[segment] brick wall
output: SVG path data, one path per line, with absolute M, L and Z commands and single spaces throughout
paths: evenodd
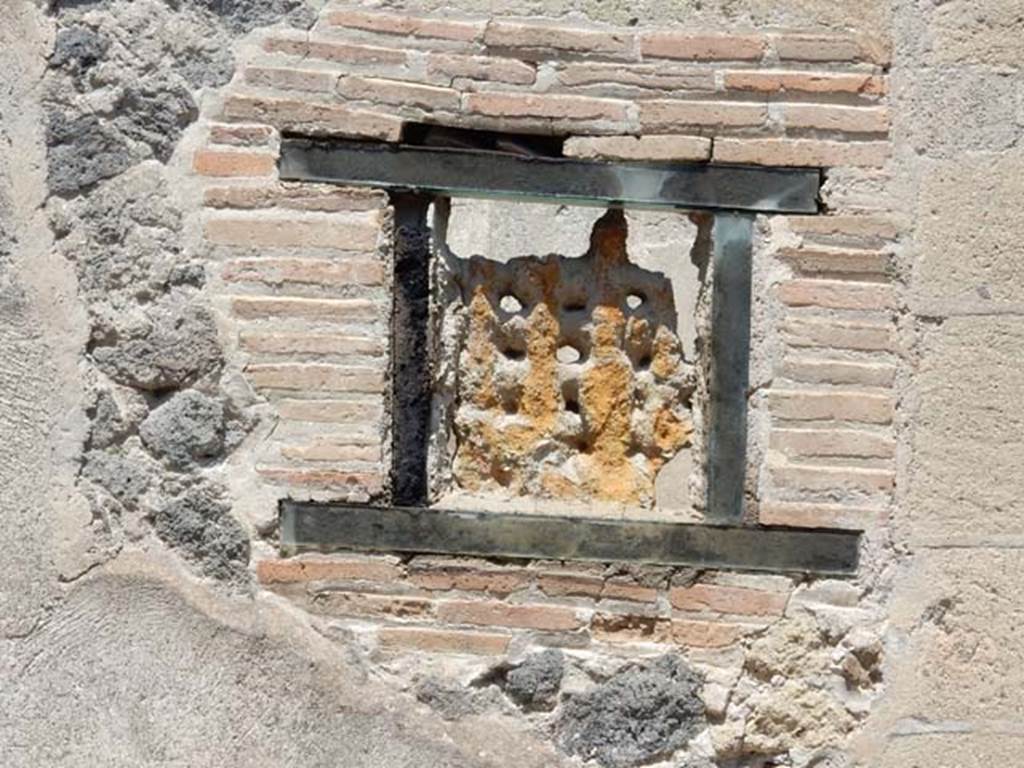
M 552 21 L 411 16 L 327 8 L 309 33 L 277 30 L 264 35 L 207 121 L 208 140 L 193 158 L 193 172 L 203 181 L 203 239 L 236 365 L 273 426 L 249 453 L 260 481 L 275 496 L 372 499 L 386 484 L 390 210 L 385 195 L 373 191 L 281 183 L 274 175 L 280 131 L 397 141 L 407 121 L 566 136 L 565 153 L 577 157 L 819 166 L 850 183 L 826 187 L 827 216 L 766 219 L 758 245 L 761 378 L 754 398 L 752 495 L 762 523 L 814 527 L 872 528 L 887 515 L 894 478 L 895 297 L 890 268 L 899 233 L 861 189 L 883 175 L 889 152 L 885 45 L 870 39 L 771 29 L 724 35 L 704 30 L 563 25 Z M 257 565 L 260 581 L 315 613 L 359 632 L 381 653 L 405 650 L 499 653 L 531 642 L 612 648 L 618 645 L 727 647 L 774 620 L 785 610 L 790 581 L 786 578 L 732 574 L 653 574 L 543 563 L 503 566 L 446 558 L 331 557 L 278 560 L 268 555 Z

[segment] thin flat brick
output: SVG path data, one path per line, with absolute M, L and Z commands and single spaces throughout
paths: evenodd
M 812 306 L 831 309 L 872 310 L 892 310 L 895 306 L 895 296 L 891 286 L 874 283 L 862 283 L 834 280 L 794 279 L 779 284 L 777 293 L 780 300 L 788 306 L 795 307 Z
M 225 101 L 224 115 L 229 118 L 255 119 L 269 123 L 279 128 L 317 134 L 325 134 L 361 138 L 371 138 L 386 141 L 397 141 L 401 135 L 402 120 L 395 116 L 354 109 L 338 105 L 288 99 L 276 99 L 258 96 L 231 96 Z
M 596 641 L 610 643 L 672 643 L 671 630 L 671 622 L 666 618 L 646 615 L 597 613 L 593 617 L 590 625 L 591 633 Z
M 600 595 L 602 600 L 618 600 L 648 603 L 656 602 L 658 593 L 656 589 L 636 584 L 612 581 L 606 581 Z
M 408 60 L 407 54 L 402 50 L 378 46 L 314 39 L 269 38 L 263 43 L 264 50 L 270 53 L 278 53 L 346 64 L 379 66 L 383 65 L 394 66 L 405 66 Z
M 674 620 L 671 624 L 671 637 L 674 642 L 685 647 L 710 648 L 720 648 L 735 644 L 747 633 L 756 628 L 737 624 L 715 621 L 685 620 Z
M 584 623 L 575 609 L 559 606 L 515 604 L 467 601 L 446 601 L 439 606 L 438 617 L 442 621 L 454 624 L 487 625 L 550 631 L 567 631 L 581 628 Z
M 224 265 L 221 276 L 224 281 L 234 283 L 254 283 L 276 286 L 291 284 L 328 286 L 332 287 L 353 286 L 378 286 L 383 284 L 384 268 L 379 260 L 363 259 L 347 260 L 265 258 L 237 259 Z
M 640 124 L 645 130 L 656 129 L 670 129 L 689 126 L 712 127 L 757 127 L 763 125 L 767 118 L 767 106 L 763 104 L 739 102 L 709 101 L 653 100 L 640 102 Z
M 879 96 L 886 93 L 887 83 L 884 77 L 868 73 L 835 73 L 792 70 L 775 71 L 757 70 L 731 70 L 723 73 L 723 83 L 726 90 L 766 93 L 854 94 L 868 96 Z
M 254 146 L 264 146 L 268 144 L 276 133 L 272 127 L 264 125 L 249 125 L 215 124 L 210 126 L 210 142 L 216 144 L 247 147 Z
M 255 387 L 263 389 L 273 389 L 330 392 L 376 393 L 383 390 L 383 372 L 377 369 L 340 366 L 325 364 L 282 363 L 280 364 L 253 364 L 245 367 L 245 374 Z
M 822 62 L 865 62 L 883 66 L 889 63 L 889 53 L 886 45 L 876 39 L 867 37 L 857 38 L 846 36 L 811 34 L 785 34 L 771 36 L 771 42 L 776 54 L 781 61 Z
M 872 275 L 884 275 L 890 270 L 892 256 L 890 252 L 861 249 L 800 248 L 802 249 L 786 249 L 780 252 L 780 257 L 790 262 L 802 273 L 813 274 L 840 273 Z
M 627 104 L 621 101 L 580 96 L 550 94 L 540 95 L 499 92 L 469 93 L 465 98 L 465 108 L 468 112 L 497 117 L 527 117 L 560 119 L 625 121 L 627 117 Z
M 409 582 L 421 588 L 431 590 L 455 590 L 487 593 L 498 596 L 505 596 L 526 587 L 531 582 L 531 575 L 524 570 L 506 569 L 491 569 L 451 566 L 428 566 L 426 567 L 415 567 L 410 571 Z
M 207 221 L 204 230 L 206 238 L 215 244 L 245 247 L 294 247 L 321 248 L 365 252 L 375 250 L 379 233 L 379 226 L 367 216 L 360 219 L 332 217 L 328 218 L 302 219 L 264 217 L 212 218 Z
M 782 108 L 782 121 L 787 129 L 811 129 L 825 131 L 852 133 L 886 133 L 889 128 L 889 114 L 886 107 L 861 107 L 813 104 L 784 104 Z
M 863 351 L 891 351 L 895 349 L 893 324 L 843 323 L 836 323 L 824 321 L 798 320 L 789 319 L 783 322 L 780 328 L 786 341 L 790 346 L 797 347 L 830 348 Z
M 893 402 L 890 395 L 858 392 L 826 392 L 774 390 L 769 393 L 769 402 L 773 415 L 777 418 L 800 421 L 825 420 L 846 421 L 873 424 L 887 424 L 891 422 L 893 414 Z
M 713 156 L 716 162 L 775 166 L 830 167 L 844 166 L 859 167 L 883 167 L 891 155 L 891 145 L 884 141 L 862 141 L 852 142 L 811 139 L 763 139 L 717 138 L 714 145 Z
M 859 239 L 871 242 L 891 240 L 897 237 L 899 231 L 891 221 L 871 216 L 831 215 L 829 216 L 791 216 L 786 218 L 793 231 L 799 234 L 826 238 Z
M 536 68 L 531 64 L 513 59 L 490 56 L 476 56 L 434 53 L 427 57 L 427 76 L 447 79 L 449 83 L 456 78 L 512 84 L 531 85 L 536 81 Z
M 281 447 L 280 452 L 283 457 L 290 460 L 305 461 L 358 462 L 381 462 L 382 455 L 381 446 L 348 444 L 326 440 L 321 440 L 307 445 L 286 445 Z
M 759 35 L 730 35 L 694 34 L 681 31 L 645 32 L 640 38 L 640 47 L 643 57 L 678 59 L 701 61 L 757 61 L 763 56 L 766 41 Z
M 285 67 L 252 66 L 245 69 L 244 76 L 245 82 L 251 85 L 287 90 L 294 90 L 311 92 L 328 93 L 333 90 L 338 77 L 336 73 L 313 69 L 304 69 Z
M 315 299 L 292 297 L 237 297 L 232 300 L 232 311 L 235 316 L 244 319 L 257 319 L 292 318 L 312 321 L 335 322 L 370 322 L 381 319 L 387 310 L 373 301 L 361 299 Z
M 383 475 L 373 472 L 349 472 L 341 470 L 301 469 L 286 467 L 259 467 L 256 472 L 263 478 L 273 484 L 310 487 L 364 496 L 380 493 L 383 488 Z
M 674 588 L 669 591 L 669 600 L 673 607 L 681 611 L 763 616 L 774 616 L 781 615 L 785 608 L 788 600 L 788 593 L 708 584 L 697 584 L 687 588 Z
M 889 492 L 893 489 L 895 481 L 895 472 L 888 469 L 802 464 L 784 464 L 770 467 L 772 477 L 776 485 L 806 491 L 818 492 L 829 491 L 848 491 L 866 493 Z
M 420 107 L 425 109 L 458 110 L 461 104 L 461 95 L 456 91 L 449 88 L 411 83 L 395 80 L 357 76 L 342 77 L 337 83 L 337 93 L 345 99 L 391 105 Z
M 309 400 L 287 399 L 277 403 L 277 411 L 280 418 L 300 421 L 322 423 L 353 424 L 374 424 L 383 417 L 383 404 L 379 402 L 353 401 L 330 399 L 317 399 Z
M 593 85 L 616 85 L 653 90 L 690 91 L 713 91 L 715 87 L 714 73 L 706 70 L 680 67 L 662 63 L 658 64 L 606 63 L 575 62 L 564 64 L 557 72 L 558 82 L 565 86 L 574 87 Z
M 257 578 L 261 584 L 279 584 L 298 583 L 314 581 L 348 580 L 389 582 L 398 580 L 402 575 L 402 569 L 394 564 L 382 560 L 348 559 L 334 558 L 330 559 L 297 559 L 263 560 L 258 561 L 256 567 Z
M 701 137 L 677 135 L 646 135 L 641 137 L 629 136 L 594 137 L 571 137 L 564 142 L 563 152 L 564 156 L 588 159 L 606 159 L 648 161 L 705 161 L 710 158 L 711 140 Z
M 204 149 L 196 152 L 193 159 L 193 171 L 199 175 L 215 177 L 262 177 L 274 175 L 275 170 L 275 159 L 272 154 L 240 151 L 227 151 Z
M 447 40 L 459 42 L 473 42 L 479 40 L 484 30 L 485 22 L 410 15 L 345 9 L 329 12 L 326 18 L 327 25 L 391 35 Z
M 429 653 L 439 653 L 485 655 L 502 655 L 506 653 L 511 639 L 510 635 L 452 630 L 437 630 L 408 627 L 382 627 L 378 630 L 377 637 L 380 647 L 390 650 L 419 651 Z
M 798 358 L 788 357 L 782 363 L 780 372 L 783 377 L 800 383 L 851 384 L 876 387 L 888 387 L 894 382 L 896 369 L 894 365 L 886 363 L 874 363 L 814 358 Z
M 330 355 L 365 355 L 378 356 L 384 353 L 385 341 L 379 338 L 323 333 L 263 333 L 244 331 L 239 336 L 240 348 L 250 352 L 269 354 L 307 354 Z
M 876 507 L 864 507 L 835 504 L 793 503 L 772 502 L 762 504 L 759 513 L 759 521 L 765 525 L 777 525 L 807 528 L 826 528 L 850 530 L 863 530 L 883 520 L 887 514 L 884 508 Z
M 773 429 L 770 436 L 770 447 L 793 457 L 845 457 L 868 458 L 892 458 L 895 453 L 895 441 L 890 436 L 864 430 L 814 429 Z
M 537 576 L 537 585 L 540 590 L 549 596 L 556 597 L 563 597 L 567 596 L 578 597 L 600 598 L 604 587 L 604 580 L 596 576 L 589 576 L 573 573 L 544 573 Z
M 618 56 L 632 55 L 634 47 L 633 33 L 621 30 L 576 27 L 559 24 L 494 20 L 488 24 L 484 37 L 484 43 L 489 48 L 580 54 L 596 54 Z
M 377 190 L 336 186 L 330 185 L 279 183 L 274 185 L 258 186 L 211 187 L 204 191 L 204 205 L 213 208 L 248 210 L 272 208 L 328 212 L 377 210 L 387 204 L 387 194 Z
M 426 598 L 359 593 L 346 591 L 321 591 L 314 594 L 310 602 L 312 608 L 316 613 L 334 616 L 358 616 L 409 619 L 421 619 L 433 616 L 435 607 L 432 601 Z

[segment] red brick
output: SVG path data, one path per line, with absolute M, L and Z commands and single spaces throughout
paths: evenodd
M 709 584 L 697 584 L 690 587 L 670 589 L 669 599 L 674 608 L 682 611 L 701 612 L 759 616 L 772 616 L 781 615 L 785 608 L 788 600 L 788 593 L 767 591 Z
M 259 467 L 256 472 L 269 483 L 296 486 L 302 486 L 322 489 L 365 497 L 379 494 L 383 488 L 383 477 L 377 472 L 350 472 L 339 470 L 301 469 L 283 467 Z
M 565 141 L 563 150 L 564 156 L 591 159 L 607 159 L 649 161 L 705 161 L 710 157 L 711 142 L 708 138 L 692 136 L 672 135 L 645 135 L 647 136 L 571 137 Z
M 386 195 L 378 190 L 303 183 L 279 183 L 273 185 L 255 186 L 211 187 L 204 191 L 204 206 L 215 208 L 228 208 L 244 210 L 274 208 L 329 212 L 373 210 L 383 208 L 387 201 Z
M 263 177 L 273 175 L 275 171 L 275 158 L 272 154 L 237 151 L 224 151 L 204 149 L 196 152 L 193 161 L 193 171 L 200 175 L 216 177 Z
M 764 38 L 756 35 L 731 35 L 697 34 L 680 31 L 662 31 L 643 34 L 640 39 L 641 54 L 646 57 L 709 61 L 755 61 L 762 57 L 765 46 Z
M 854 94 L 870 96 L 883 95 L 886 91 L 887 83 L 884 77 L 868 73 L 837 73 L 791 70 L 776 71 L 754 70 L 735 70 L 723 72 L 724 87 L 728 90 L 761 92 L 762 93 L 805 93 Z
M 312 596 L 311 606 L 317 613 L 335 616 L 363 616 L 408 619 L 408 618 L 421 619 L 433 616 L 435 609 L 434 602 L 424 598 L 360 593 L 345 591 L 320 591 Z
M 394 564 L 382 560 L 350 559 L 333 558 L 331 559 L 301 559 L 261 560 L 257 562 L 256 569 L 257 579 L 264 584 L 279 584 L 334 580 L 349 581 L 370 581 L 389 582 L 401 579 L 402 569 Z
M 627 104 L 621 101 L 569 95 L 539 95 L 502 92 L 469 93 L 465 99 L 466 110 L 478 114 L 501 117 L 528 117 L 579 120 L 598 120 L 625 121 L 627 117 Z
M 337 261 L 321 259 L 253 258 L 228 262 L 224 267 L 221 276 L 224 281 L 234 283 L 255 283 L 278 286 L 288 284 L 312 285 L 336 287 L 345 286 L 382 286 L 384 275 L 383 266 L 379 260 L 364 259 Z
M 872 310 L 891 310 L 895 308 L 895 296 L 891 286 L 873 283 L 860 283 L 835 280 L 793 279 L 779 284 L 777 288 L 779 299 L 788 306 L 797 307 L 812 306 L 831 309 Z
M 266 146 L 276 133 L 272 127 L 263 125 L 247 125 L 215 124 L 210 126 L 210 143 L 245 147 L 254 146 Z
M 380 445 L 365 445 L 349 444 L 324 438 L 307 445 L 285 445 L 280 448 L 281 456 L 289 460 L 304 461 L 359 462 L 379 463 L 382 459 L 382 451 Z
M 255 119 L 267 122 L 279 128 L 310 133 L 376 139 L 387 141 L 397 141 L 401 135 L 402 120 L 395 116 L 350 108 L 345 106 L 315 102 L 252 96 L 231 96 L 226 99 L 223 112 L 227 118 Z
M 825 457 L 892 458 L 895 453 L 895 442 L 889 435 L 860 430 L 820 429 L 775 429 L 771 431 L 770 444 L 772 448 L 794 457 L 816 456 Z
M 891 351 L 895 348 L 894 341 L 894 327 L 890 322 L 886 324 L 800 320 L 789 319 L 782 323 L 781 330 L 787 343 L 794 347 L 809 347 L 843 349 L 863 351 Z
M 524 51 L 554 53 L 595 54 L 618 56 L 631 56 L 635 45 L 632 33 L 624 31 L 595 28 L 582 28 L 556 24 L 495 20 L 488 24 L 483 40 L 488 48 L 511 49 L 520 52 Z
M 736 624 L 713 621 L 685 620 L 673 620 L 671 627 L 671 636 L 675 643 L 688 647 L 715 648 L 724 647 L 735 644 L 747 633 L 757 628 Z
M 836 504 L 792 503 L 773 502 L 762 504 L 759 514 L 759 521 L 765 525 L 778 525 L 809 528 L 832 528 L 852 530 L 864 530 L 883 520 L 887 514 L 884 509 L 876 507 L 862 507 Z
M 383 372 L 377 369 L 340 366 L 325 364 L 284 363 L 280 364 L 253 364 L 245 368 L 246 376 L 257 388 L 330 392 L 351 392 L 374 393 L 382 391 L 383 383 Z
M 664 643 L 671 642 L 671 622 L 666 618 L 654 616 L 629 614 L 609 614 L 599 613 L 594 615 L 590 627 L 594 639 L 601 642 L 631 642 Z
M 858 392 L 827 392 L 774 390 L 768 393 L 770 405 L 774 418 L 803 421 L 820 420 L 846 421 L 876 424 L 887 424 L 891 422 L 893 414 L 893 402 L 890 395 Z
M 290 67 L 260 67 L 255 66 L 246 68 L 244 75 L 245 82 L 252 85 L 260 86 L 285 90 L 292 90 L 325 93 L 329 93 L 333 91 L 338 78 L 337 73 L 314 69 L 301 69 Z
M 894 471 L 887 469 L 801 464 L 790 464 L 771 466 L 771 475 L 776 485 L 807 491 L 848 491 L 864 493 L 888 492 L 892 490 L 895 480 Z
M 409 577 L 410 582 L 424 589 L 435 590 L 455 590 L 487 593 L 500 596 L 505 596 L 526 587 L 530 581 L 530 574 L 524 570 L 506 569 L 487 569 L 453 566 L 412 567 Z
M 767 108 L 765 104 L 742 102 L 707 101 L 652 100 L 640 102 L 640 123 L 643 130 L 674 129 L 688 126 L 711 127 L 757 127 L 763 125 L 767 118 Z
M 263 217 L 212 218 L 207 221 L 204 229 L 206 237 L 212 242 L 221 245 L 249 247 L 291 247 L 324 248 L 351 251 L 371 251 L 376 248 L 379 231 L 378 225 L 367 216 L 359 219 L 329 218 L 275 218 Z
M 574 609 L 560 606 L 463 601 L 446 601 L 439 606 L 439 619 L 454 624 L 491 625 L 549 631 L 565 631 L 579 629 L 584 623 Z
M 658 592 L 653 588 L 635 584 L 613 581 L 606 581 L 600 596 L 605 600 L 619 600 L 637 602 L 652 603 L 656 601 Z
M 815 274 L 841 273 L 845 274 L 884 275 L 890 271 L 893 256 L 890 252 L 860 249 L 800 248 L 802 249 L 786 249 L 780 252 L 780 257 L 790 262 L 802 273 Z
M 539 575 L 537 580 L 538 588 L 547 595 L 555 597 L 573 596 L 586 597 L 597 599 L 601 596 L 605 582 L 601 577 L 583 575 L 572 573 L 544 573 Z
M 895 366 L 887 363 L 872 363 L 843 360 L 787 357 L 782 363 L 780 373 L 784 378 L 802 383 L 851 384 L 878 387 L 888 387 L 893 383 L 895 376 Z
M 355 424 L 374 424 L 383 417 L 383 406 L 380 402 L 354 401 L 327 399 L 305 400 L 289 399 L 277 402 L 278 415 L 283 419 L 322 423 Z
M 886 133 L 889 128 L 889 113 L 885 107 L 862 107 L 810 104 L 784 104 L 782 108 L 782 119 L 786 129 L 811 129 L 825 131 L 852 133 Z
M 890 57 L 887 46 L 877 39 L 865 37 L 859 38 L 829 35 L 809 34 L 785 34 L 771 37 L 771 43 L 779 59 L 783 61 L 822 62 L 865 62 L 880 65 L 888 65 Z
M 516 60 L 491 56 L 472 56 L 435 53 L 427 57 L 427 75 L 434 77 L 444 78 L 450 82 L 458 77 L 473 80 L 499 82 L 511 84 L 530 85 L 536 81 L 536 68 L 529 63 Z
M 378 356 L 383 354 L 385 343 L 380 337 L 367 337 L 325 333 L 265 333 L 244 331 L 239 334 L 239 346 L 246 351 L 258 353 L 292 355 L 301 354 L 330 355 L 365 355 Z
M 479 40 L 484 30 L 485 21 L 468 21 L 346 9 L 330 12 L 325 19 L 329 25 L 385 34 L 448 40 L 462 42 L 473 42 Z
M 379 78 L 352 76 L 344 77 L 337 82 L 337 93 L 345 99 L 360 101 L 370 101 L 375 103 L 402 106 L 412 106 L 430 109 L 457 111 L 461 104 L 461 96 L 457 91 L 447 88 Z
M 654 90 L 685 91 L 713 91 L 715 87 L 714 72 L 663 63 L 656 64 L 602 63 L 579 62 L 565 64 L 557 72 L 558 81 L 563 85 L 571 87 L 594 85 L 617 85 Z
M 391 650 L 405 650 L 432 653 L 472 654 L 481 655 L 502 655 L 507 651 L 511 636 L 502 634 L 445 630 L 424 629 L 409 627 L 381 627 L 377 634 L 380 647 Z
M 381 65 L 404 66 L 407 62 L 409 56 L 402 50 L 377 46 L 324 40 L 310 39 L 269 38 L 264 43 L 264 50 L 271 53 L 279 53 L 346 64 L 365 65 Z
M 790 139 L 716 138 L 712 155 L 716 162 L 777 166 L 836 167 L 840 166 L 863 167 L 883 167 L 891 154 L 891 144 L 883 141 L 866 141 L 850 142 L 813 139 Z

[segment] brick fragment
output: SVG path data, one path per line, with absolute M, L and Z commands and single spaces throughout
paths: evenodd
M 310 599 L 311 607 L 316 613 L 337 616 L 360 616 L 408 619 L 419 619 L 431 617 L 435 611 L 435 604 L 428 599 L 423 598 L 360 593 L 347 591 L 319 591 Z
M 381 392 L 383 388 L 383 371 L 371 368 L 341 366 L 325 364 L 283 363 L 279 364 L 251 364 L 244 369 L 247 377 L 257 388 L 333 392 L 351 392 L 374 393 Z
M 824 131 L 851 133 L 886 133 L 889 128 L 889 113 L 885 107 L 864 107 L 810 104 L 784 104 L 782 108 L 782 119 L 786 129 L 812 129 Z
M 750 589 L 709 584 L 696 584 L 690 587 L 670 589 L 669 599 L 674 608 L 682 611 L 761 616 L 774 616 L 781 615 L 785 608 L 788 600 L 788 593 Z
M 777 287 L 777 295 L 786 306 L 797 307 L 812 306 L 831 309 L 872 310 L 891 310 L 895 308 L 895 296 L 891 286 L 877 283 L 860 283 L 837 280 L 795 279 L 780 283 Z
M 581 96 L 550 94 L 539 95 L 502 92 L 479 92 L 468 94 L 465 99 L 465 107 L 468 112 L 497 117 L 524 117 L 581 120 L 596 120 L 625 121 L 627 117 L 627 104 L 622 101 Z
M 713 156 L 716 162 L 776 166 L 835 167 L 840 166 L 863 167 L 883 167 L 891 154 L 891 145 L 884 141 L 862 141 L 852 142 L 811 139 L 791 139 L 717 138 L 714 145 Z
M 459 20 L 448 18 L 441 18 L 348 9 L 329 12 L 326 18 L 327 25 L 384 34 L 446 40 L 460 42 L 474 42 L 481 38 L 485 25 L 484 21 Z
M 284 218 L 263 216 L 258 218 L 240 216 L 236 218 L 221 217 L 208 219 L 204 228 L 206 238 L 215 244 L 245 247 L 305 247 L 367 252 L 375 249 L 379 232 L 378 224 L 369 216 L 358 218 Z
M 893 414 L 893 403 L 890 395 L 859 392 L 830 392 L 774 390 L 769 393 L 769 403 L 773 414 L 776 418 L 800 421 L 825 420 L 846 421 L 873 424 L 887 424 L 891 422 Z
M 888 64 L 890 57 L 887 45 L 874 38 L 813 34 L 785 34 L 771 36 L 770 40 L 776 54 L 781 61 L 822 62 L 864 62 L 884 66 Z
M 252 85 L 278 89 L 325 93 L 329 93 L 333 90 L 338 77 L 336 73 L 314 69 L 303 69 L 292 67 L 251 66 L 246 68 L 244 75 L 245 82 Z
M 256 283 L 275 286 L 293 284 L 337 287 L 350 286 L 378 286 L 383 284 L 384 270 L 380 261 L 375 259 L 332 260 L 322 259 L 253 258 L 236 260 L 226 263 L 221 274 L 223 280 L 230 283 Z
M 895 349 L 893 327 L 892 323 L 880 324 L 873 323 L 835 322 L 788 319 L 782 323 L 780 329 L 789 346 L 798 347 L 829 348 L 862 351 L 891 351 Z
M 240 151 L 227 151 L 204 149 L 196 152 L 193 159 L 193 171 L 199 175 L 215 177 L 263 177 L 273 175 L 275 171 L 275 159 L 272 154 Z
M 652 64 L 574 62 L 563 65 L 557 72 L 558 82 L 565 86 L 574 87 L 593 85 L 619 85 L 654 90 L 691 91 L 713 91 L 715 87 L 714 73 L 706 70 L 676 66 L 664 63 Z
M 760 59 L 764 53 L 765 41 L 760 35 L 730 35 L 696 34 L 680 31 L 660 31 L 641 34 L 640 43 L 642 57 L 678 59 L 701 61 L 755 61 Z
M 559 24 L 494 20 L 488 24 L 484 37 L 484 43 L 488 48 L 511 49 L 520 53 L 524 51 L 553 53 L 596 54 L 607 56 L 632 56 L 635 43 L 632 32 L 620 30 L 575 27 Z
M 830 528 L 852 530 L 864 530 L 886 518 L 885 508 L 832 504 L 771 502 L 762 504 L 759 513 L 759 521 L 765 525 L 779 525 L 808 528 Z
M 898 236 L 899 231 L 894 223 L 885 219 L 871 216 L 831 215 L 827 216 L 787 216 L 787 222 L 795 233 L 814 239 L 853 241 L 858 240 L 873 244 L 894 239 Z
M 858 249 L 800 248 L 802 249 L 784 249 L 778 255 L 792 264 L 802 273 L 813 274 L 843 273 L 853 275 L 884 275 L 891 269 L 892 253 L 882 251 Z
M 886 93 L 887 85 L 886 78 L 875 74 L 865 73 L 837 73 L 794 70 L 769 71 L 763 70 L 731 70 L 723 73 L 723 83 L 726 90 L 768 93 L 803 93 L 854 94 L 868 96 L 879 96 Z
M 300 469 L 285 467 L 259 467 L 256 472 L 268 482 L 274 484 L 315 488 L 339 492 L 365 498 L 378 494 L 383 490 L 383 475 L 375 472 L 350 472 L 339 470 Z
M 456 78 L 512 84 L 531 85 L 536 81 L 536 68 L 531 64 L 513 59 L 490 56 L 475 56 L 434 53 L 427 57 L 427 72 L 428 76 L 446 79 L 450 81 Z
M 676 643 L 687 647 L 708 648 L 720 648 L 735 644 L 748 632 L 758 628 L 725 622 L 692 620 L 674 620 L 671 624 L 671 638 Z
M 543 573 L 538 576 L 537 583 L 539 590 L 552 597 L 585 597 L 597 600 L 607 599 L 651 603 L 657 599 L 657 590 L 649 587 L 622 582 L 606 581 L 601 577 L 572 573 Z
M 286 399 L 277 402 L 277 412 L 282 419 L 322 423 L 357 424 L 375 424 L 383 417 L 383 404 L 377 401 L 355 401 L 331 399 L 318 399 L 310 400 Z
M 394 650 L 420 651 L 430 653 L 441 653 L 487 655 L 503 655 L 507 651 L 511 636 L 503 634 L 447 630 L 424 629 L 409 627 L 381 627 L 377 632 L 378 641 L 383 649 Z
M 797 358 L 789 357 L 783 361 L 780 372 L 783 377 L 800 383 L 851 384 L 878 387 L 888 387 L 893 383 L 896 370 L 894 365 L 886 363 L 871 363 L 841 360 L 814 358 Z
M 439 606 L 439 619 L 454 624 L 489 625 L 551 631 L 566 631 L 578 629 L 585 624 L 575 609 L 559 606 L 528 604 L 511 604 L 479 601 L 446 601 Z
M 499 596 L 505 596 L 526 587 L 531 579 L 530 573 L 521 569 L 490 569 L 441 565 L 415 566 L 410 570 L 409 581 L 419 587 L 430 590 L 455 590 L 481 592 Z
M 267 145 L 276 134 L 272 127 L 264 125 L 224 124 L 215 124 L 210 126 L 210 143 L 246 147 Z
M 894 486 L 895 476 L 893 471 L 888 469 L 802 464 L 790 464 L 771 466 L 771 475 L 776 485 L 806 491 L 848 491 L 866 493 L 890 492 Z
M 278 183 L 273 185 L 251 186 L 213 187 L 204 190 L 204 205 L 213 208 L 227 208 L 243 210 L 262 209 L 277 207 L 285 209 L 330 212 L 377 210 L 388 204 L 386 195 L 378 190 L 315 184 Z
M 364 462 L 380 462 L 382 458 L 381 446 L 348 444 L 327 439 L 322 439 L 307 445 L 290 445 L 282 446 L 280 450 L 281 456 L 287 459 L 301 461 Z
M 401 106 L 411 106 L 429 109 L 457 111 L 461 104 L 461 95 L 454 89 L 387 79 L 352 75 L 341 78 L 337 83 L 337 93 L 345 99 Z
M 314 134 L 322 134 L 395 141 L 399 139 L 403 120 L 394 116 L 349 108 L 345 106 L 292 99 L 278 99 L 254 96 L 231 96 L 225 101 L 224 113 L 227 118 L 255 119 L 269 123 L 279 128 Z
M 278 53 L 346 64 L 379 66 L 383 65 L 402 66 L 407 65 L 408 57 L 404 51 L 394 48 L 317 39 L 272 37 L 264 41 L 264 50 L 270 53 Z
M 377 356 L 383 354 L 385 343 L 381 338 L 325 333 L 268 333 L 244 331 L 239 334 L 239 346 L 247 352 L 288 355 L 303 354 L 347 356 L 352 355 L 362 355 Z
M 663 643 L 672 642 L 670 619 L 647 615 L 598 613 L 593 616 L 590 627 L 594 639 L 601 642 L 634 642 Z
M 382 559 L 354 559 L 337 557 L 312 559 L 300 558 L 273 560 L 259 560 L 256 565 L 257 578 L 261 584 L 284 584 L 317 581 L 366 581 L 389 582 L 398 580 L 402 575 L 402 569 L 395 564 Z
M 734 128 L 758 127 L 764 124 L 767 118 L 767 106 L 763 104 L 742 102 L 709 101 L 657 100 L 640 102 L 640 125 L 645 130 L 670 130 L 688 126 Z
M 710 157 L 711 140 L 703 137 L 678 135 L 646 135 L 641 137 L 629 136 L 587 137 L 570 137 L 564 144 L 563 152 L 565 156 L 589 159 L 605 159 L 651 161 L 706 161 Z
M 771 447 L 793 457 L 846 457 L 869 458 L 893 458 L 895 451 L 895 441 L 888 435 L 862 430 L 816 429 L 773 429 L 769 440 Z

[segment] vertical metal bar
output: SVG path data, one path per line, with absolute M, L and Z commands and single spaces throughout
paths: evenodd
M 430 231 L 426 220 L 431 199 L 428 195 L 392 194 L 394 217 L 394 281 L 391 338 L 392 372 L 392 442 L 391 485 L 392 503 L 399 505 L 422 505 L 427 500 L 427 469 L 431 398 L 429 349 Z
M 712 321 L 708 458 L 707 520 L 712 523 L 737 523 L 742 519 L 746 462 L 747 396 L 749 377 L 751 281 L 753 215 L 730 212 L 715 213 L 712 233 L 713 247 Z

